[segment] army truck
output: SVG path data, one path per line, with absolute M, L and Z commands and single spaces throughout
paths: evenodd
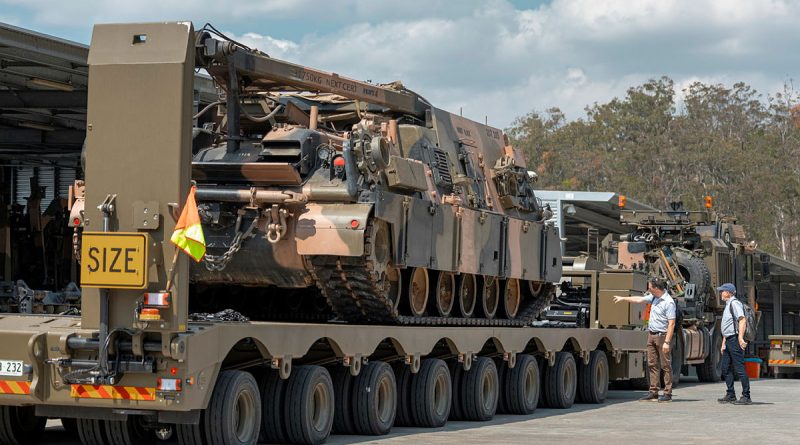
M 742 226 L 733 218 L 713 213 L 711 197 L 707 197 L 705 211 L 685 211 L 680 203 L 673 203 L 668 211 L 621 211 L 621 223 L 632 228 L 630 234 L 608 235 L 602 242 L 602 261 L 606 266 L 623 270 L 636 270 L 666 279 L 677 302 L 679 335 L 672 351 L 673 375 L 687 374 L 687 366 L 695 366 L 699 380 L 703 382 L 715 382 L 721 379 L 721 344 L 720 323 L 725 305 L 715 290 L 721 283 L 732 282 L 737 286 L 737 297 L 756 308 L 755 245 L 747 240 Z
M 538 405 L 565 408 L 576 402 L 601 403 L 606 397 L 609 380 L 642 377 L 644 332 L 633 329 L 529 327 L 530 321 L 549 302 L 562 269 L 558 231 L 544 222 L 549 215 L 536 201 L 521 155 L 507 144 L 502 131 L 444 112 L 398 84 L 377 85 L 281 61 L 229 40 L 209 25 L 196 32 L 190 22 L 95 26 L 90 49 L 84 211 L 79 213 L 82 299 L 80 316 L 7 314 L 0 318 L 0 443 L 34 443 L 47 418 L 58 418 L 87 445 L 145 443 L 174 434 L 179 444 L 323 443 L 331 432 L 382 435 L 396 425 L 436 427 L 451 419 L 488 421 L 497 411 L 529 415 Z M 206 260 L 195 263 L 171 242 L 180 214 L 194 204 L 207 241 Z M 192 102 L 193 70 L 207 69 L 223 94 L 214 106 L 197 109 Z

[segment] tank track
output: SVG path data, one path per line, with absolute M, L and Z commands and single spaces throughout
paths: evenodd
M 386 298 L 380 274 L 375 271 L 374 261 L 370 255 L 371 241 L 368 236 L 365 240 L 365 255 L 358 257 L 315 256 L 306 258 L 311 274 L 322 294 L 335 314 L 343 321 L 359 324 L 378 324 L 432 326 L 485 326 L 518 327 L 530 325 L 541 312 L 549 305 L 554 293 L 554 286 L 548 283 L 542 291 L 540 298 L 525 298 L 517 316 L 514 320 L 500 319 L 424 316 L 419 317 L 400 314 L 393 302 Z

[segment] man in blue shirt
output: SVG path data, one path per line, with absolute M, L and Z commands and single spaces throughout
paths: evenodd
M 672 396 L 671 344 L 675 330 L 676 310 L 676 304 L 667 290 L 666 282 L 660 278 L 651 278 L 648 283 L 648 293 L 641 297 L 634 297 L 614 296 L 614 303 L 625 301 L 631 303 L 647 303 L 651 304 L 648 326 L 649 333 L 646 347 L 650 386 L 648 394 L 639 400 L 645 401 L 671 402 Z M 664 372 L 664 393 L 660 398 L 658 394 L 660 385 L 660 372 Z
M 732 283 L 725 283 L 716 289 L 720 296 L 726 303 L 721 323 L 721 333 L 724 338 L 721 349 L 722 353 L 722 360 L 721 365 L 723 377 L 727 386 L 726 396 L 717 400 L 721 403 L 732 403 L 736 405 L 751 405 L 749 380 L 744 367 L 744 351 L 748 345 L 744 338 L 746 327 L 746 322 L 743 305 L 735 296 L 736 288 Z M 734 378 L 733 371 L 738 376 L 742 386 L 742 396 L 737 401 L 734 386 Z

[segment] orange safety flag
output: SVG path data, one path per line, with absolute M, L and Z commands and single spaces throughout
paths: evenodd
M 172 236 L 171 241 L 195 260 L 199 263 L 206 254 L 206 245 L 196 202 L 195 197 L 196 187 L 192 186 L 185 204 Z

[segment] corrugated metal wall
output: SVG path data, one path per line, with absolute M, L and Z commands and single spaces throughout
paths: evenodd
M 68 189 L 73 184 L 76 177 L 76 169 L 71 167 L 60 167 L 15 167 L 13 170 L 13 198 L 15 203 L 23 205 L 27 205 L 27 199 L 31 194 L 31 185 L 30 180 L 34 175 L 36 170 L 38 170 L 38 185 L 45 188 L 45 196 L 40 205 L 40 211 L 43 212 L 54 198 L 56 195 L 66 199 L 68 196 Z

